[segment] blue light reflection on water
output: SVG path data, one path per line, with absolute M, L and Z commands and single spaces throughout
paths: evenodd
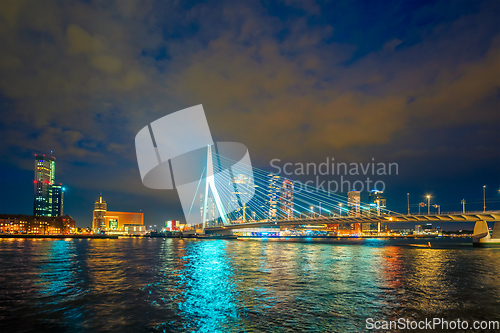
M 39 289 L 38 306 L 53 314 L 46 317 L 45 324 L 48 329 L 53 321 L 65 321 L 67 329 L 78 329 L 78 319 L 84 311 L 83 304 L 78 302 L 79 298 L 90 290 L 84 288 L 84 278 L 81 276 L 82 270 L 77 259 L 77 251 L 75 242 L 71 239 L 61 240 L 46 241 L 44 244 L 47 251 L 42 251 L 38 268 L 39 269 L 38 278 L 35 284 Z M 74 302 L 74 306 L 67 306 Z
M 50 301 L 45 298 L 48 297 L 66 294 L 71 297 L 79 293 L 74 283 L 74 277 L 77 273 L 77 268 L 73 259 L 75 255 L 75 246 L 73 241 L 57 240 L 48 243 L 48 250 L 39 267 L 39 280 L 35 283 L 40 285 L 41 300 L 44 302 Z M 58 301 L 57 297 L 54 301 Z
M 225 250 L 228 242 L 212 241 L 202 241 L 194 244 L 188 250 L 185 258 L 186 264 L 185 269 L 180 278 L 180 283 L 184 285 L 185 290 L 183 294 L 184 301 L 179 304 L 179 309 L 185 318 L 194 318 L 196 327 L 191 327 L 191 325 L 185 325 L 187 329 L 195 328 L 200 332 L 210 332 L 227 329 L 226 325 L 230 322 L 236 324 L 239 316 L 237 307 L 235 303 L 236 284 L 232 280 L 233 270 L 229 262 L 230 260 Z
M 179 318 L 177 321 L 172 320 L 156 326 L 158 331 L 168 331 L 175 327 L 182 330 L 202 332 L 227 331 L 241 326 L 239 319 L 240 314 L 236 302 L 237 285 L 233 279 L 233 269 L 231 263 L 231 256 L 226 252 L 227 241 L 190 241 L 166 239 L 162 245 L 162 254 L 159 258 L 159 267 L 158 280 L 149 287 L 151 305 L 173 310 Z

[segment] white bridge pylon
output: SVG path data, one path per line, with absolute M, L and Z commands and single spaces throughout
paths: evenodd
M 209 190 L 211 190 L 213 198 L 219 214 L 223 222 L 223 225 L 228 225 L 229 221 L 221 201 L 219 194 L 215 185 L 215 177 L 213 169 L 213 161 L 212 154 L 211 145 L 208 145 L 207 154 L 207 158 L 206 177 L 204 202 L 203 206 L 202 223 L 203 234 L 205 229 L 205 224 L 208 220 L 207 216 L 208 214 L 208 198 Z

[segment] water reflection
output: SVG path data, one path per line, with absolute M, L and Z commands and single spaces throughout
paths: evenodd
M 74 261 L 75 253 L 75 247 L 73 241 L 58 240 L 48 243 L 48 248 L 46 252 L 46 256 L 42 261 L 39 267 L 40 271 L 38 275 L 41 279 L 36 283 L 40 285 L 39 293 L 41 293 L 40 301 L 45 302 L 58 304 L 62 299 L 53 296 L 62 296 L 75 297 L 80 293 L 75 278 L 77 274 L 77 268 Z
M 179 304 L 179 310 L 183 312 L 183 317 L 194 319 L 193 325 L 189 324 L 184 328 L 191 329 L 195 328 L 200 332 L 210 332 L 227 328 L 227 324 L 233 321 L 239 317 L 235 301 L 236 285 L 232 279 L 233 271 L 226 250 L 227 241 L 202 241 L 195 243 L 189 247 L 185 257 L 186 263 L 186 267 L 180 277 L 180 282 L 184 287 L 184 301 Z
M 234 328 L 238 325 L 239 312 L 236 303 L 236 284 L 233 278 L 233 268 L 231 264 L 231 258 L 226 251 L 227 241 L 209 241 L 175 240 L 169 239 L 162 242 L 158 274 L 158 281 L 151 286 L 151 290 L 158 294 L 151 297 L 151 305 L 160 308 L 175 308 L 179 321 L 172 320 L 162 323 L 155 328 L 160 331 L 176 327 L 180 329 L 200 332 L 229 331 L 229 325 Z

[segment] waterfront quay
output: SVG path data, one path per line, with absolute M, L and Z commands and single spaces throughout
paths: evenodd
M 5 238 L 10 239 L 14 238 L 35 239 L 118 239 L 119 235 L 106 235 L 84 234 L 49 234 L 45 235 L 41 234 L 0 234 L 0 238 Z

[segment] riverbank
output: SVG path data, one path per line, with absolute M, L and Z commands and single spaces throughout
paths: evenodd
M 119 235 L 81 235 L 77 234 L 63 235 L 44 235 L 22 234 L 0 234 L 0 238 L 15 238 L 38 239 L 64 239 L 68 238 L 83 239 L 118 239 Z

